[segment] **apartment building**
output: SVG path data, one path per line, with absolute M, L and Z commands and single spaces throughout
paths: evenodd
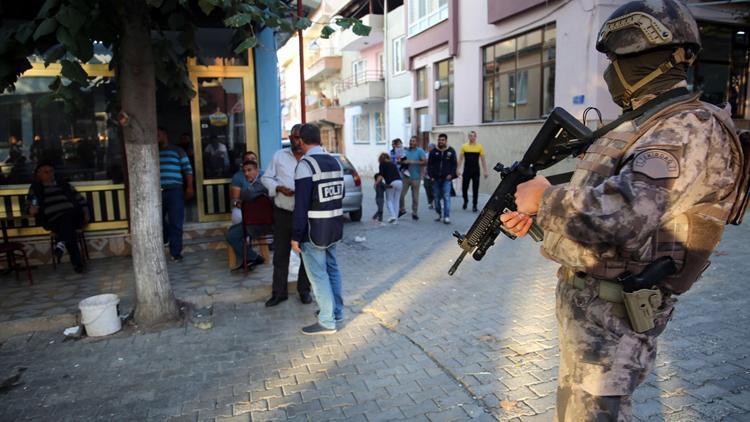
M 406 0 L 406 64 L 412 76 L 411 122 L 413 132 L 422 134 L 425 143 L 440 133 L 448 133 L 449 141 L 455 148 L 466 141 L 469 130 L 477 131 L 479 141 L 485 145 L 488 163 L 511 162 L 521 156 L 548 113 L 555 107 L 562 107 L 580 118 L 586 107 L 593 106 L 601 110 L 604 120 L 613 120 L 621 111 L 612 101 L 601 76 L 607 64 L 606 58 L 594 49 L 597 32 L 606 19 L 625 0 L 531 0 L 524 2 L 504 2 L 493 0 Z M 731 102 L 738 125 L 747 128 L 750 109 L 748 105 L 748 39 L 747 10 L 731 2 L 692 2 L 688 4 L 699 23 L 704 47 L 690 75 L 691 86 L 704 92 L 704 100 L 716 103 Z M 564 164 L 547 172 L 554 174 L 570 170 L 570 163 Z M 482 190 L 493 189 L 494 183 L 485 183 Z

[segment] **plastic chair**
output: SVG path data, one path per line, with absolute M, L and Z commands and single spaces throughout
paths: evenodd
M 246 274 L 248 270 L 247 256 L 248 250 L 252 245 L 252 239 L 272 233 L 273 215 L 273 204 L 271 199 L 267 196 L 263 195 L 252 201 L 243 201 L 241 205 L 243 220 L 242 224 L 243 234 L 243 268 Z

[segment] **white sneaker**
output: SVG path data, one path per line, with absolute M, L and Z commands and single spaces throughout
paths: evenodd
M 396 222 L 396 218 L 395 217 L 391 217 L 388 219 L 388 223 L 392 224 Z
M 449 217 L 445 217 L 443 220 L 444 223 L 446 224 L 450 224 L 450 219 Z

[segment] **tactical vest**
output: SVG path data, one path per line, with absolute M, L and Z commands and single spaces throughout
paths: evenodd
M 344 185 L 343 172 L 338 162 L 333 156 L 326 154 L 316 154 L 302 157 L 301 161 L 306 163 L 312 171 L 313 190 L 310 208 L 308 212 L 308 233 L 310 241 L 315 247 L 325 248 L 340 241 L 343 235 L 343 224 L 342 217 L 343 213 L 342 202 L 344 195 Z
M 635 251 L 624 251 L 612 245 L 584 245 L 557 233 L 546 233 L 541 251 L 545 256 L 574 270 L 584 272 L 599 279 L 612 280 L 625 271 L 638 273 L 649 263 L 662 256 L 671 256 L 677 265 L 678 272 L 664 281 L 664 287 L 678 294 L 687 291 L 709 265 L 709 257 L 719 242 L 726 223 L 741 220 L 747 198 L 738 199 L 747 191 L 747 176 L 742 177 L 730 192 L 717 201 L 696 204 L 690 209 L 669 221 L 663 221 L 658 230 Z M 747 175 L 748 164 L 728 111 L 699 101 L 697 94 L 684 97 L 641 121 L 635 120 L 627 121 L 598 139 L 589 147 L 576 169 L 570 182 L 570 187 L 598 186 L 607 178 L 619 173 L 623 158 L 644 134 L 659 122 L 685 111 L 708 111 L 720 122 L 724 130 L 732 139 L 732 162 L 744 164 L 743 175 Z

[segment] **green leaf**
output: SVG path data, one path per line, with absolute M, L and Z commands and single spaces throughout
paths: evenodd
M 72 81 L 77 82 L 81 84 L 88 84 L 88 76 L 86 72 L 82 67 L 79 62 L 75 61 L 65 60 L 61 61 L 62 66 L 62 70 L 61 72 L 62 76 Z
M 348 18 L 337 18 L 335 22 L 339 27 L 345 30 L 352 26 L 352 20 Z
M 75 53 L 78 58 L 81 62 L 85 63 L 91 60 L 93 56 L 93 42 L 86 37 L 78 37 L 77 40 L 77 48 Z
M 15 35 L 16 40 L 23 44 L 25 44 L 32 36 L 35 30 L 33 22 L 30 22 L 19 26 L 16 28 Z
M 321 30 L 321 38 L 326 39 L 328 39 L 335 31 L 334 29 L 327 25 L 325 25 Z
M 294 28 L 298 30 L 301 30 L 306 29 L 311 26 L 312 23 L 309 18 L 303 17 L 294 22 Z
M 56 32 L 56 36 L 59 41 L 70 51 L 74 51 L 77 49 L 76 40 L 67 29 L 63 26 L 59 26 Z
M 363 36 L 367 36 L 369 35 L 371 31 L 371 27 L 368 26 L 363 24 L 359 21 L 357 21 L 354 25 L 352 29 L 352 30 L 356 35 Z
M 35 41 L 42 37 L 50 34 L 54 32 L 57 28 L 58 24 L 55 18 L 46 18 L 37 28 L 33 35 L 33 38 Z
M 45 62 L 45 67 L 52 63 L 57 61 L 63 57 L 67 51 L 64 45 L 58 44 L 47 50 L 44 56 Z
M 205 15 L 210 15 L 213 10 L 214 10 L 215 6 L 212 1 L 208 0 L 199 0 L 198 5 Z
M 168 25 L 170 28 L 175 30 L 180 29 L 184 26 L 185 23 L 185 19 L 181 12 L 175 12 L 170 15 L 168 19 Z
M 76 9 L 72 7 L 66 6 L 62 6 L 58 12 L 56 16 L 58 22 L 62 25 L 66 27 L 72 35 L 76 35 L 81 27 L 86 23 L 87 16 L 81 13 Z
M 245 13 L 238 13 L 224 20 L 224 24 L 229 27 L 235 27 L 233 28 L 241 27 L 245 25 L 250 24 L 253 20 L 253 16 L 249 14 Z
M 234 49 L 234 52 L 237 54 L 241 53 L 249 49 L 254 48 L 257 44 L 257 38 L 253 36 L 247 38 Z
M 60 0 L 46 0 L 42 7 L 37 15 L 37 18 L 45 18 L 49 16 L 52 9 L 58 5 Z

